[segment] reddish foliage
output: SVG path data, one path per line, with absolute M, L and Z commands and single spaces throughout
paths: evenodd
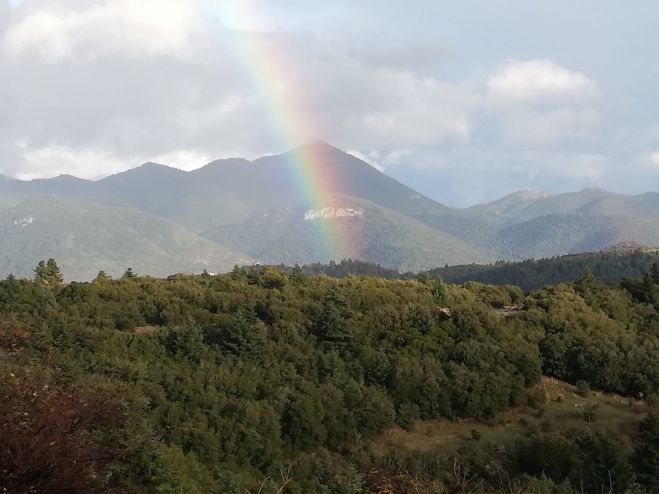
M 0 485 L 13 492 L 85 493 L 99 491 L 101 482 L 99 476 L 103 466 L 118 456 L 118 451 L 107 434 L 101 434 L 101 428 L 111 428 L 120 426 L 125 417 L 108 391 L 75 392 L 64 389 L 50 389 L 43 380 L 31 375 L 19 377 L 4 372 L 0 377 Z
M 18 325 L 8 321 L 0 321 L 0 351 L 11 352 L 15 352 L 21 349 L 24 342 L 28 337 L 29 335 L 26 329 Z

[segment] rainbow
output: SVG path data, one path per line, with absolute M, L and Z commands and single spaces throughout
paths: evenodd
M 290 78 L 285 77 L 285 73 L 296 73 L 292 64 L 267 40 L 253 32 L 248 35 L 222 28 L 223 40 L 231 56 L 266 109 L 268 125 L 275 143 L 281 150 L 289 150 L 291 181 L 308 210 L 320 210 L 332 206 L 332 192 L 341 190 L 328 157 L 315 146 L 308 145 L 300 146 L 301 143 L 310 142 L 318 136 L 317 126 L 309 116 L 314 113 L 304 107 L 301 88 L 291 86 Z M 347 254 L 356 254 L 356 246 L 352 245 L 347 235 L 330 220 L 321 219 L 312 221 L 314 232 L 314 250 L 318 255 L 318 261 L 339 260 Z M 240 1 L 222 1 L 214 4 L 215 14 L 221 22 L 226 18 L 242 22 L 247 21 L 261 25 L 263 9 L 254 2 Z

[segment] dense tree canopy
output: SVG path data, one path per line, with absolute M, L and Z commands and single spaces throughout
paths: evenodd
M 21 386 L 24 399 L 2 399 L 0 421 L 22 434 L 36 429 L 40 449 L 63 434 L 48 423 L 46 410 L 55 409 L 84 432 L 54 443 L 41 458 L 6 461 L 0 471 L 0 482 L 27 491 L 36 481 L 28 473 L 42 468 L 51 492 L 74 492 L 77 488 L 139 492 L 258 492 L 273 492 L 285 482 L 287 492 L 371 492 L 394 479 L 369 472 L 368 439 L 396 424 L 407 428 L 418 419 L 451 418 L 491 419 L 511 406 L 525 405 L 543 373 L 574 383 L 584 381 L 593 388 L 633 396 L 654 396 L 659 388 L 659 324 L 656 271 L 641 281 L 625 281 L 622 289 L 605 285 L 584 273 L 574 284 L 551 286 L 526 295 L 516 287 L 468 283 L 463 286 L 447 285 L 436 279 L 400 280 L 354 276 L 339 279 L 307 275 L 297 268 L 289 274 L 273 268 L 236 268 L 228 275 L 176 275 L 164 280 L 138 276 L 131 271 L 116 281 L 100 274 L 92 283 L 55 283 L 9 278 L 0 283 L 0 370 L 11 377 L 0 391 L 9 397 Z M 580 478 L 598 490 L 607 474 L 614 471 L 616 486 L 651 485 L 656 465 L 642 462 L 654 451 L 655 427 L 650 422 L 634 445 L 635 460 L 607 437 L 592 436 L 564 439 L 547 437 L 516 445 L 514 451 L 574 451 L 574 459 L 552 466 L 551 472 L 538 466 L 553 462 L 548 456 L 520 454 L 518 467 L 508 466 L 512 475 L 526 475 L 552 483 L 574 481 L 578 464 Z M 52 455 L 80 463 L 79 455 L 89 455 L 86 467 L 61 479 L 53 472 Z M 15 417 L 26 410 L 37 417 L 26 426 Z M 99 413 L 92 412 L 108 399 L 115 404 Z M 30 391 L 40 398 L 30 402 Z

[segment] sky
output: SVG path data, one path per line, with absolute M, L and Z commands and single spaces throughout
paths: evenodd
M 421 0 L 0 0 L 0 174 L 25 179 L 69 174 L 95 179 L 151 161 L 190 170 L 220 157 L 253 157 L 284 152 L 311 139 L 320 139 L 357 155 L 396 179 L 445 204 L 460 207 L 492 200 L 519 189 L 565 192 L 593 186 L 627 194 L 659 189 L 659 12 L 656 0 L 479 0 L 448 1 Z

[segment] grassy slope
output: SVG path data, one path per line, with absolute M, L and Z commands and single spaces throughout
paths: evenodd
M 544 377 L 538 387 L 545 392 L 546 402 L 538 408 L 524 407 L 511 409 L 490 423 L 486 423 L 469 420 L 451 421 L 445 419 L 416 422 L 411 430 L 406 431 L 398 427 L 390 429 L 376 438 L 371 445 L 377 456 L 403 449 L 424 451 L 439 448 L 450 452 L 469 442 L 480 441 L 484 444 L 498 444 L 513 439 L 525 437 L 535 432 L 546 430 L 556 431 L 591 430 L 616 432 L 627 439 L 648 412 L 658 408 L 638 400 L 629 400 L 620 396 L 591 391 L 587 396 L 579 396 L 574 387 L 558 380 Z M 587 421 L 584 417 L 584 412 L 593 409 L 595 420 Z M 480 439 L 475 439 L 472 431 L 476 431 L 475 435 Z

